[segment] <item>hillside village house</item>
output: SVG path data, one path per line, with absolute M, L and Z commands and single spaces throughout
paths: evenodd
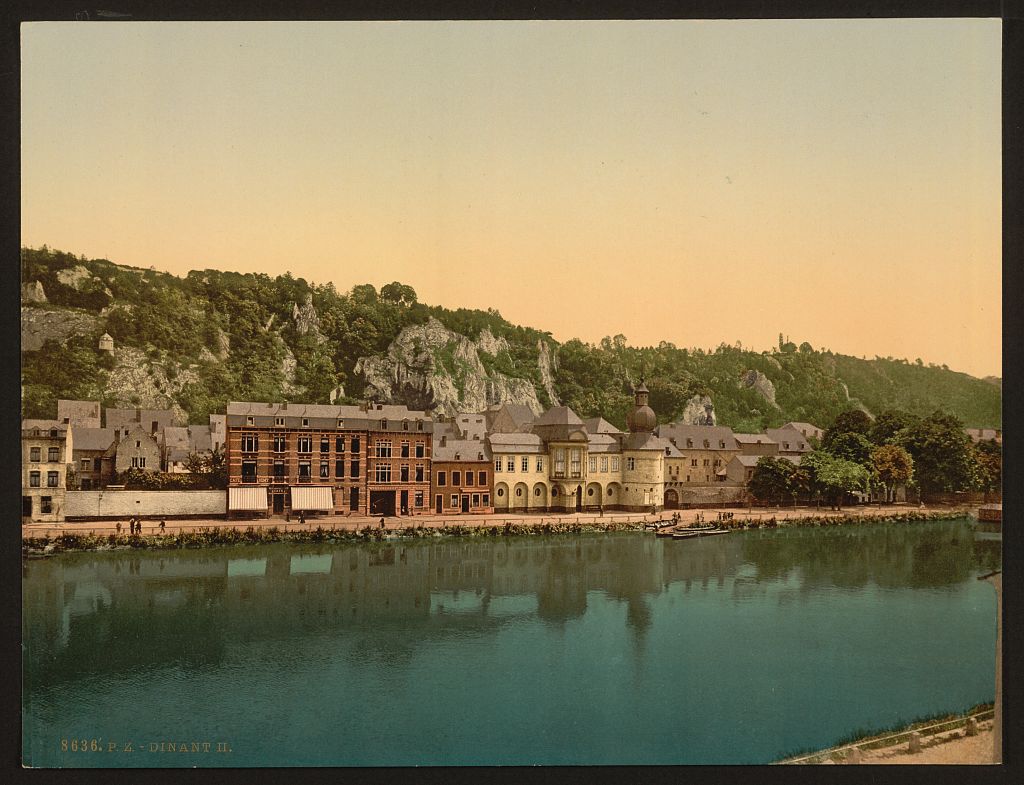
M 114 470 L 118 476 L 129 469 L 135 469 L 150 473 L 158 473 L 161 469 L 161 450 L 156 437 L 138 424 L 115 429 Z
M 190 425 L 185 427 L 172 426 L 162 429 L 160 442 L 163 470 L 169 473 L 189 473 L 187 463 L 190 455 L 195 454 L 202 458 L 208 458 L 212 453 L 211 426 L 197 425 Z
M 104 427 L 123 430 L 137 425 L 154 436 L 165 428 L 172 426 L 174 421 L 174 412 L 168 409 L 161 410 L 137 408 L 109 408 L 104 411 L 105 419 Z
M 787 422 L 781 427 L 786 428 L 790 428 L 799 432 L 806 440 L 816 440 L 819 444 L 824 437 L 824 430 L 810 423 L 802 422 Z
M 228 515 L 332 514 L 389 515 L 426 511 L 430 484 L 431 435 L 434 423 L 425 412 L 411 410 L 403 406 L 366 405 L 356 406 L 229 402 L 226 417 L 226 455 L 228 471 Z
M 657 430 L 658 435 L 668 440 L 677 450 L 677 454 L 666 455 L 665 504 L 666 508 L 674 508 L 690 500 L 685 488 L 721 484 L 728 481 L 726 467 L 734 456 L 740 454 L 740 448 L 731 429 L 723 426 L 705 426 L 674 423 L 660 426 Z
M 779 453 L 779 444 L 763 433 L 758 434 L 742 433 L 734 433 L 733 437 L 742 455 L 766 456 L 777 456 Z
M 771 439 L 777 443 L 779 455 L 803 455 L 812 451 L 812 447 L 808 438 L 791 426 L 785 426 L 778 429 L 766 429 L 765 433 Z
M 537 417 L 531 408 L 524 404 L 517 404 L 505 403 L 489 407 L 484 413 L 487 433 L 522 433 L 529 432 L 532 424 Z
M 750 481 L 757 463 L 763 456 L 755 455 L 740 454 L 732 458 L 726 468 L 727 482 L 739 485 L 744 485 Z M 796 465 L 800 464 L 801 456 L 790 454 L 768 456 L 787 460 Z
M 72 426 L 73 442 L 73 461 L 75 468 L 75 490 L 88 490 L 101 489 L 114 482 L 116 477 L 115 462 L 116 454 L 115 443 L 116 439 L 115 430 L 110 428 L 87 427 L 81 428 Z
M 35 522 L 53 522 L 63 520 L 63 510 L 67 485 L 68 468 L 73 456 L 73 437 L 69 426 L 56 420 L 23 420 L 21 431 L 22 457 L 22 519 Z

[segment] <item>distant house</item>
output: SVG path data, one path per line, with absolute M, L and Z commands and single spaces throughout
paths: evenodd
M 815 439 L 820 442 L 824 434 L 824 430 L 810 423 L 802 422 L 788 422 L 783 425 L 783 428 L 791 428 L 801 433 L 806 439 Z
M 1001 429 L 985 428 L 964 428 L 965 431 L 974 444 L 975 443 L 994 441 L 1001 446 L 1002 443 Z
M 729 483 L 742 484 L 747 484 L 751 478 L 758 461 L 765 456 L 742 454 L 733 457 L 725 469 Z M 787 454 L 786 455 L 770 456 L 785 459 L 797 465 L 801 463 L 801 456 Z
M 188 473 L 187 462 L 190 454 L 195 454 L 205 458 L 212 454 L 212 445 L 211 430 L 209 426 L 199 425 L 190 425 L 185 427 L 172 426 L 163 429 L 160 443 L 162 451 L 162 464 L 165 472 L 174 473 Z
M 749 455 L 760 456 L 765 455 L 774 456 L 779 454 L 779 444 L 765 434 L 734 433 L 733 435 L 742 455 Z
M 734 456 L 740 454 L 741 449 L 730 427 L 693 425 L 682 423 L 674 423 L 657 427 L 656 433 L 675 447 L 676 453 L 666 455 L 665 464 L 666 507 L 675 506 L 681 497 L 675 492 L 688 486 L 709 485 L 728 482 L 726 467 Z
M 766 429 L 766 435 L 778 444 L 778 451 L 780 455 L 802 455 L 812 451 L 812 447 L 807 437 L 800 433 L 800 431 L 790 426 L 785 426 L 778 429 Z
M 487 419 L 485 413 L 457 413 L 452 419 L 454 425 L 457 431 L 458 438 L 464 439 L 481 441 L 486 437 L 487 431 Z
M 209 414 L 209 424 L 211 443 L 211 449 L 214 451 L 219 451 L 223 449 L 226 442 L 226 414 Z
M 74 447 L 73 454 L 73 462 L 75 466 L 76 489 L 91 490 L 103 488 L 114 481 L 115 473 L 114 467 L 116 452 L 114 448 L 116 440 L 115 430 L 110 428 L 73 428 Z
M 522 433 L 529 432 L 535 420 L 536 416 L 531 408 L 524 404 L 513 404 L 505 403 L 487 409 L 484 413 L 488 433 Z
M 99 401 L 66 400 L 60 398 L 57 402 L 57 420 L 74 428 L 82 428 L 97 429 L 101 427 L 101 409 Z
M 120 474 L 130 469 L 137 469 L 147 472 L 158 472 L 161 468 L 161 450 L 156 437 L 140 426 L 134 426 L 120 429 L 120 439 L 116 442 L 114 468 L 116 473 Z
M 151 434 L 156 434 L 165 428 L 173 425 L 174 416 L 172 410 L 154 410 L 138 408 L 108 408 L 105 412 L 105 422 L 104 427 L 109 428 L 120 429 L 137 425 Z
M 63 520 L 68 466 L 72 458 L 73 448 L 73 435 L 69 426 L 56 420 L 25 420 L 22 424 L 21 434 L 22 454 L 22 521 L 39 521 L 54 522 Z
M 460 432 L 454 423 L 436 424 L 433 439 L 431 470 L 431 487 L 432 511 L 436 514 L 483 514 L 493 512 L 492 497 L 492 457 L 488 444 L 482 439 L 459 438 Z

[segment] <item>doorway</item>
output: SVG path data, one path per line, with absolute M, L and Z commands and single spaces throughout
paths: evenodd
M 575 493 L 575 508 L 576 512 L 582 512 L 582 501 L 583 491 L 581 486 L 578 486 Z
M 442 495 L 438 494 L 435 501 L 436 513 L 441 514 L 443 510 L 443 499 Z
M 464 493 L 461 497 L 461 511 L 464 513 L 468 513 L 470 509 L 470 496 Z
M 401 504 L 400 506 L 401 514 L 405 515 L 409 515 L 409 507 L 408 503 L 409 497 L 409 492 L 406 490 L 401 490 Z
M 33 510 L 33 504 L 31 496 L 23 496 L 22 509 L 22 516 L 31 518 Z
M 370 515 L 376 516 L 381 515 L 390 517 L 395 515 L 395 491 L 370 491 L 370 495 L 369 499 L 370 505 Z
M 272 498 L 272 507 L 274 515 L 280 515 L 284 513 L 284 494 L 274 494 Z

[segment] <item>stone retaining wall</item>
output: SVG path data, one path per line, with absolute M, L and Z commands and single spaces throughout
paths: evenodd
M 118 518 L 125 519 L 134 516 L 146 518 L 199 518 L 226 517 L 226 490 L 147 491 L 143 490 L 97 490 L 93 491 L 67 491 L 63 516 L 68 520 L 97 520 Z

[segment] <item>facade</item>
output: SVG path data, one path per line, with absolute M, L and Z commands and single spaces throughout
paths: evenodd
M 446 427 L 437 425 L 432 440 L 432 446 L 430 508 L 434 514 L 485 514 L 493 512 L 491 481 L 493 469 L 490 451 L 485 441 L 477 439 L 460 439 L 454 425 L 446 423 Z
M 159 472 L 161 468 L 161 450 L 156 437 L 139 425 L 129 426 L 115 430 L 115 438 L 114 471 L 118 475 L 130 469 L 136 469 L 151 473 Z
M 225 422 L 229 515 L 266 516 L 300 514 L 392 515 L 426 512 L 430 490 L 431 436 L 434 424 L 426 413 L 401 406 L 356 406 L 229 402 Z
M 797 430 L 789 425 L 778 429 L 766 429 L 766 435 L 778 444 L 778 454 L 783 455 L 803 455 L 811 452 L 813 448 L 808 438 L 804 436 Z
M 986 428 L 964 428 L 972 443 L 977 444 L 981 442 L 986 442 L 993 441 L 997 444 L 1002 445 L 1002 435 L 1000 429 Z
M 733 457 L 726 468 L 728 481 L 732 483 L 746 485 L 751 478 L 755 467 L 762 456 L 741 454 Z M 783 455 L 767 456 L 786 459 L 798 466 L 802 457 L 795 455 L 787 454 Z
M 92 490 L 104 488 L 115 481 L 116 438 L 114 429 L 72 427 L 74 447 L 73 452 L 73 463 L 75 467 L 73 486 L 75 490 Z
M 734 439 L 742 455 L 766 456 L 775 456 L 779 454 L 779 444 L 764 434 L 733 433 Z
M 816 440 L 819 444 L 824 435 L 824 430 L 812 424 L 804 422 L 788 422 L 783 425 L 783 428 L 791 428 L 801 433 L 807 440 Z
M 496 512 L 513 511 L 523 512 L 532 511 L 541 512 L 549 509 L 551 489 L 547 474 L 548 462 L 545 445 L 539 436 L 531 432 L 491 433 L 487 440 L 491 452 L 493 464 L 493 506 Z
M 733 457 L 740 454 L 741 450 L 730 428 L 722 426 L 705 426 L 674 423 L 658 427 L 658 434 L 669 441 L 676 450 L 676 454 L 665 455 L 665 507 L 672 508 L 692 503 L 696 500 L 686 490 L 692 488 L 730 484 L 726 469 Z
M 63 521 L 68 469 L 73 455 L 73 435 L 69 426 L 56 420 L 25 420 L 22 424 L 21 434 L 22 456 L 22 521 L 43 522 Z
M 188 460 L 191 453 L 207 458 L 212 452 L 212 444 L 210 427 L 201 425 L 190 425 L 183 427 L 173 426 L 165 428 L 161 433 L 160 443 L 162 454 L 162 464 L 164 472 L 173 473 L 188 473 Z

